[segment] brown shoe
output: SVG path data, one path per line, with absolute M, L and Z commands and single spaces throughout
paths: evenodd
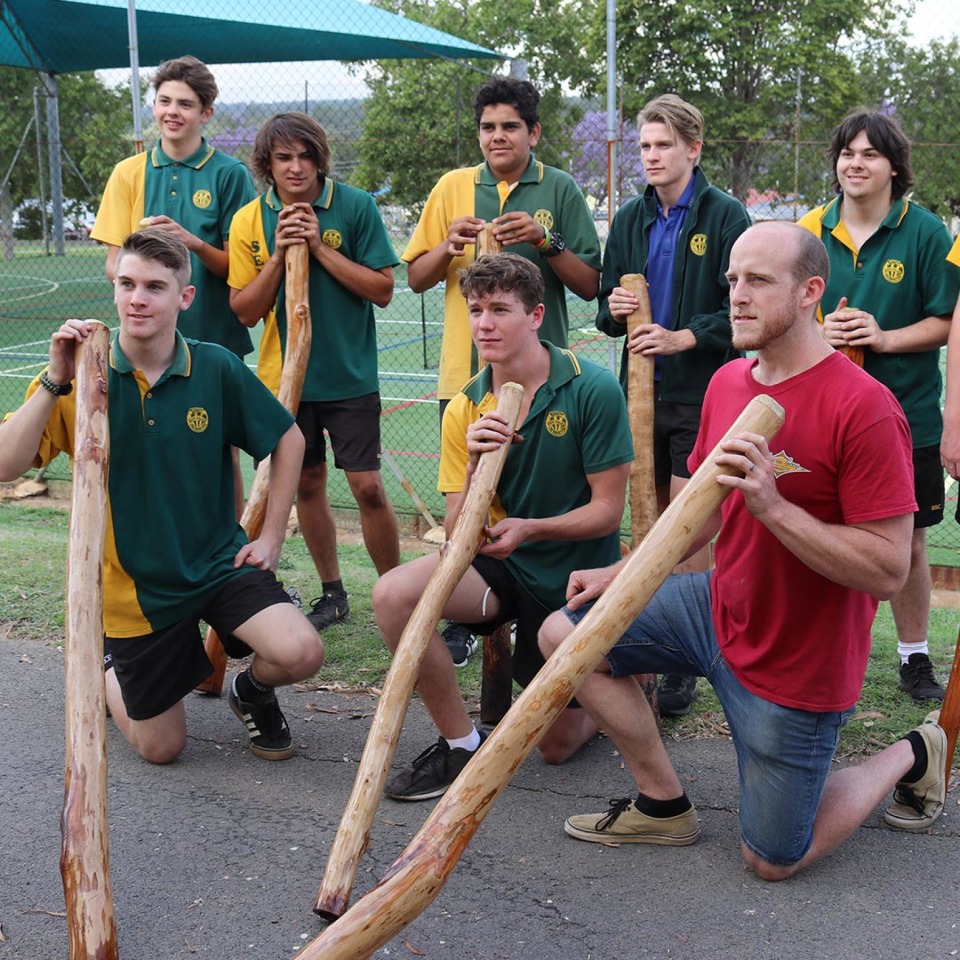
M 610 811 L 600 814 L 579 815 L 568 818 L 563 826 L 567 834 L 581 840 L 604 843 L 644 843 L 670 845 L 690 845 L 697 840 L 700 830 L 697 812 L 694 807 L 679 815 L 661 818 L 648 816 L 637 809 L 630 798 L 610 801 Z
M 946 733 L 935 723 L 925 722 L 915 730 L 923 737 L 926 745 L 928 761 L 926 770 L 919 780 L 912 782 L 901 781 L 896 787 L 892 802 L 884 814 L 884 819 L 887 824 L 900 829 L 911 830 L 927 829 L 938 819 L 943 810 L 947 786 L 945 772 Z

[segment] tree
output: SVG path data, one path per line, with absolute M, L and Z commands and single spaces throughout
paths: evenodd
M 858 71 L 849 43 L 859 36 L 876 38 L 893 31 L 907 10 L 907 0 L 754 0 L 696 0 L 617 0 L 618 70 L 625 117 L 636 113 L 648 97 L 671 90 L 695 103 L 706 116 L 708 146 L 703 163 L 719 182 L 731 183 L 734 194 L 744 199 L 763 160 L 763 141 L 793 139 L 796 124 L 798 71 L 802 70 L 802 119 L 805 138 L 820 136 L 859 100 Z M 585 54 L 576 59 L 581 74 L 570 79 L 593 92 L 604 89 L 605 26 L 603 4 L 596 4 L 585 42 Z
M 600 206 L 607 201 L 608 179 L 607 127 L 607 115 L 599 110 L 588 110 L 575 127 L 571 140 L 571 149 L 564 156 L 564 165 L 587 195 L 595 199 Z M 621 199 L 628 199 L 644 189 L 646 180 L 642 165 L 636 126 L 632 121 L 619 124 L 618 131 L 619 148 L 618 159 L 620 193 Z
M 916 180 L 913 198 L 943 217 L 960 216 L 960 109 L 960 42 L 955 38 L 946 42 L 934 41 L 924 48 L 916 48 L 899 39 L 864 60 L 865 67 L 862 79 L 866 103 L 887 110 L 901 122 L 905 132 L 913 142 L 912 158 Z
M 359 151 L 360 162 L 355 175 L 357 185 L 373 191 L 389 186 L 388 200 L 419 211 L 435 181 L 448 169 L 480 162 L 472 103 L 475 90 L 495 67 L 495 61 L 482 60 L 454 62 L 436 61 L 382 61 L 366 69 L 366 80 L 371 89 Z M 581 55 L 582 16 L 588 4 L 582 0 L 519 0 L 507 5 L 498 0 L 376 0 L 376 5 L 527 62 L 530 78 L 541 93 L 541 121 L 545 132 L 536 151 L 539 159 L 563 166 L 564 151 L 569 151 L 570 134 L 582 111 L 564 100 L 562 92 L 574 63 Z
M 97 205 L 110 172 L 117 161 L 131 152 L 129 89 L 108 89 L 91 73 L 58 75 L 60 129 L 63 148 L 63 187 L 67 215 L 77 217 L 83 208 Z M 30 70 L 0 66 L 0 86 L 4 91 L 4 109 L 0 114 L 0 181 L 11 168 L 9 183 L 10 199 L 14 208 L 27 201 L 39 202 L 41 191 L 41 173 L 37 160 L 37 142 L 39 136 L 44 172 L 47 164 L 46 119 L 46 98 L 42 79 Z M 19 157 L 14 164 L 17 148 L 34 115 L 34 88 L 40 88 L 40 133 L 31 125 Z

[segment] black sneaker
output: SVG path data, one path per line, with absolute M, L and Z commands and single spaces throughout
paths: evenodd
M 311 612 L 306 615 L 307 619 L 318 632 L 336 622 L 347 618 L 350 612 L 348 600 L 346 594 L 336 594 L 327 592 L 311 601 Z
M 415 801 L 431 799 L 443 795 L 476 752 L 459 748 L 450 748 L 445 739 L 441 737 L 438 742 L 425 750 L 410 764 L 393 774 L 388 781 L 385 790 L 386 796 L 394 800 Z M 488 735 L 480 730 L 481 745 Z
M 441 635 L 447 646 L 455 667 L 461 668 L 466 666 L 470 657 L 475 653 L 478 647 L 478 639 L 469 628 L 460 623 L 448 621 Z
M 692 703 L 697 697 L 697 677 L 693 676 L 671 675 L 664 675 L 657 689 L 657 701 L 660 715 L 666 717 L 675 717 L 687 715 L 690 711 Z
M 907 663 L 901 664 L 899 671 L 899 689 L 905 692 L 913 699 L 917 701 L 934 700 L 943 702 L 945 691 L 941 684 L 937 681 L 932 663 L 928 655 L 921 653 L 914 653 L 909 656 Z
M 261 758 L 269 760 L 283 760 L 292 756 L 294 752 L 291 735 L 286 721 L 275 696 L 264 704 L 241 700 L 237 692 L 237 676 L 234 676 L 228 697 L 230 708 L 245 725 L 249 734 L 251 752 Z

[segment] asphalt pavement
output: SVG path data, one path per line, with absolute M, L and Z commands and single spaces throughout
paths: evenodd
M 701 816 L 702 836 L 694 847 L 606 846 L 570 840 L 561 829 L 566 815 L 604 809 L 609 798 L 629 794 L 630 782 L 609 740 L 599 737 L 566 766 L 550 767 L 531 755 L 506 788 L 432 905 L 373 956 L 446 960 L 619 960 L 623 958 L 685 958 L 689 960 L 941 960 L 960 955 L 960 809 L 956 790 L 948 795 L 947 811 L 929 833 L 914 835 L 885 828 L 879 809 L 840 851 L 796 878 L 777 884 L 761 882 L 743 867 L 738 848 L 736 768 L 731 744 L 725 738 L 668 742 L 668 749 Z M 279 692 L 299 752 L 287 762 L 267 763 L 248 753 L 245 731 L 223 700 L 191 695 L 188 702 L 189 744 L 179 762 L 155 768 L 138 759 L 111 726 L 108 731 L 110 860 L 120 954 L 124 960 L 289 958 L 325 927 L 312 909 L 327 856 L 354 778 L 375 701 L 369 693 L 286 689 Z M 60 816 L 63 799 L 63 654 L 44 641 L 0 638 L 0 727 L 5 737 L 0 790 L 0 960 L 63 960 L 69 955 L 59 864 Z M 383 800 L 355 888 L 355 899 L 374 886 L 421 825 L 433 804 L 402 804 Z M 425 714 L 415 700 L 407 717 L 397 757 L 407 761 L 436 738 Z

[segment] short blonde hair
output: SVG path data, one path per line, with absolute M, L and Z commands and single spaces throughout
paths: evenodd
M 645 123 L 664 123 L 675 137 L 688 143 L 702 142 L 704 133 L 704 120 L 702 114 L 696 107 L 674 94 L 663 94 L 649 101 L 641 110 L 637 118 L 638 131 Z

